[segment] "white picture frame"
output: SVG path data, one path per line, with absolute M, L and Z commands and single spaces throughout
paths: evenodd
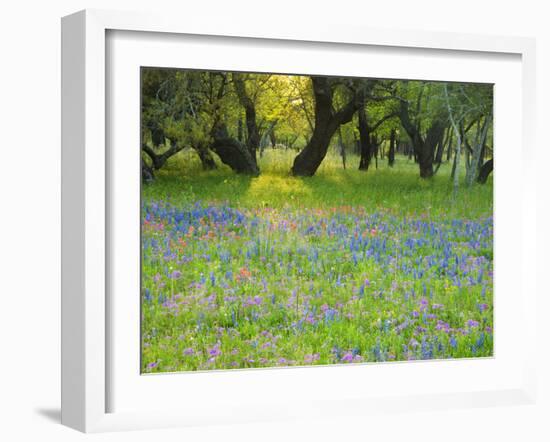
M 62 424 L 85 432 L 259 421 L 278 419 L 367 413 L 371 410 L 382 408 L 389 411 L 532 403 L 536 395 L 535 323 L 525 318 L 536 308 L 536 291 L 533 261 L 535 255 L 535 179 L 532 171 L 534 162 L 535 44 L 533 39 L 408 31 L 392 32 L 366 28 L 331 27 L 322 29 L 311 26 L 287 29 L 279 23 L 271 28 L 265 24 L 233 27 L 230 23 L 214 23 L 198 19 L 182 24 L 174 17 L 95 10 L 86 10 L 63 18 L 62 25 L 62 354 Z M 214 36 L 222 38 L 263 39 L 291 43 L 305 42 L 346 46 L 375 46 L 381 48 L 424 49 L 434 51 L 452 51 L 473 53 L 482 58 L 484 54 L 510 54 L 521 58 L 521 154 L 522 158 L 521 217 L 521 318 L 527 340 L 520 358 L 522 373 L 521 382 L 487 390 L 481 388 L 454 394 L 434 391 L 424 395 L 392 395 L 373 397 L 328 397 L 306 407 L 295 405 L 254 408 L 253 402 L 242 404 L 226 415 L 208 415 L 199 409 L 193 414 L 183 407 L 160 410 L 109 412 L 108 396 L 111 388 L 109 377 L 111 358 L 107 329 L 112 318 L 107 297 L 110 231 L 109 226 L 108 164 L 106 123 L 108 116 L 106 70 L 108 61 L 107 32 L 130 32 L 134 31 L 175 35 Z M 285 378 L 300 376 L 298 371 L 286 370 Z M 163 384 L 170 384 L 170 376 L 164 376 Z M 389 365 L 377 370 L 393 370 Z M 458 365 L 455 370 L 466 370 Z

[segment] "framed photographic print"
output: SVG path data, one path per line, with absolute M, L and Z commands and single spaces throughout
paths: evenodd
M 328 34 L 317 29 L 230 28 L 199 21 L 184 26 L 168 17 L 86 10 L 63 19 L 63 337 L 62 422 L 81 431 L 199 425 L 369 413 L 370 409 L 402 410 L 531 402 L 535 391 L 534 323 L 531 319 L 536 293 L 530 262 L 535 242 L 531 135 L 534 89 L 534 44 L 530 39 L 334 28 Z M 522 174 L 521 186 L 511 178 Z

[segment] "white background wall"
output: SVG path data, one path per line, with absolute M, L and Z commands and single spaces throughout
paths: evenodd
M 213 14 L 232 20 L 292 21 L 297 24 L 314 20 L 325 26 L 335 23 L 363 24 L 379 28 L 401 28 L 531 36 L 538 38 L 538 73 L 539 181 L 540 197 L 539 228 L 540 246 L 538 260 L 541 284 L 545 283 L 548 217 L 547 207 L 549 154 L 544 129 L 549 121 L 550 41 L 549 15 L 544 1 L 526 0 L 519 2 L 456 0 L 449 2 L 425 0 L 341 0 L 337 1 L 257 0 L 148 1 L 140 0 L 56 0 L 52 1 L 12 0 L 3 3 L 0 12 L 0 337 L 0 439 L 7 441 L 30 440 L 82 440 L 87 437 L 59 425 L 60 291 L 60 17 L 83 8 L 100 8 L 130 10 L 165 10 L 181 15 L 182 22 L 193 20 L 193 14 Z M 298 423 L 265 424 L 186 430 L 168 430 L 97 435 L 91 437 L 100 441 L 201 440 L 366 440 L 374 438 L 409 440 L 475 441 L 480 440 L 550 440 L 548 421 L 550 414 L 550 382 L 542 375 L 540 381 L 540 406 L 506 407 L 477 410 L 464 410 L 369 416 L 361 419 Z M 539 323 L 540 337 L 541 370 L 550 373 L 548 327 Z M 546 322 L 549 301 L 543 298 L 538 305 L 540 323 Z

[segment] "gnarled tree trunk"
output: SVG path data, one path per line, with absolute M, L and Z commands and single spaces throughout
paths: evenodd
M 417 148 L 417 152 L 420 171 L 420 176 L 423 178 L 429 178 L 434 175 L 434 171 L 433 167 L 437 146 L 442 142 L 445 126 L 440 120 L 435 119 L 432 123 L 427 132 L 424 140 Z
M 411 117 L 409 107 L 409 102 L 405 100 L 400 101 L 399 115 L 401 122 L 411 141 L 413 148 L 415 159 L 419 165 L 420 177 L 425 178 L 431 178 L 434 173 L 433 167 L 435 152 L 437 146 L 443 136 L 445 125 L 442 118 L 434 118 L 424 137 L 422 134 L 419 120 L 414 121 Z M 417 101 L 417 113 L 420 106 L 420 102 L 421 94 Z
M 443 159 L 443 155 L 448 138 L 451 131 L 450 129 L 445 129 L 446 135 L 445 134 L 443 138 L 441 138 L 439 143 L 438 143 L 435 155 L 435 159 L 434 161 L 436 165 L 436 170 L 435 168 L 434 175 L 438 171 L 442 163 Z
M 410 125 L 406 127 L 404 126 L 411 140 L 416 161 L 418 162 L 420 175 L 421 178 L 431 178 L 434 174 L 434 168 L 433 168 L 435 152 L 438 145 L 441 141 L 444 132 L 445 126 L 442 121 L 438 119 L 434 119 L 427 131 L 425 137 L 422 136 L 419 125 Z
M 491 157 L 491 159 L 484 163 L 481 168 L 477 177 L 477 182 L 481 184 L 485 184 L 490 174 L 493 170 L 493 160 Z
M 148 165 L 145 162 L 142 157 L 141 161 L 142 181 L 146 183 L 152 182 L 154 179 L 154 173 L 152 168 Z
M 360 147 L 360 155 L 359 170 L 366 171 L 368 170 L 372 157 L 373 151 L 373 147 L 371 137 L 367 123 L 366 116 L 366 112 L 364 106 L 361 106 L 358 112 L 358 124 Z
M 199 143 L 196 148 L 197 153 L 200 159 L 204 171 L 205 170 L 213 170 L 217 168 L 215 161 L 210 151 L 206 145 Z
M 390 113 L 381 118 L 373 124 L 369 124 L 367 119 L 366 104 L 365 102 L 358 108 L 358 128 L 360 136 L 360 157 L 359 170 L 367 171 L 374 155 L 376 163 L 376 168 L 378 168 L 378 152 L 380 144 L 375 132 L 384 122 L 398 115 L 395 113 Z
M 482 127 L 478 121 L 478 128 L 472 153 L 472 158 L 466 173 L 466 184 L 471 185 L 479 176 L 482 165 L 482 152 L 484 148 L 488 134 L 488 130 L 492 121 L 492 114 L 485 117 Z
M 393 167 L 395 160 L 396 139 L 396 133 L 395 129 L 392 129 L 390 133 L 390 141 L 388 153 L 388 166 Z
M 331 140 L 334 134 L 340 125 L 350 121 L 358 107 L 358 103 L 355 96 L 342 109 L 337 112 L 333 112 L 333 92 L 330 78 L 326 77 L 311 77 L 315 101 L 315 126 L 311 137 L 307 145 L 297 156 L 294 161 L 291 171 L 293 175 L 300 176 L 313 176 L 325 157 Z
M 239 101 L 245 110 L 245 114 L 247 133 L 246 145 L 253 162 L 257 166 L 257 162 L 256 153 L 259 146 L 260 140 L 259 132 L 256 120 L 256 109 L 253 101 L 247 93 L 244 80 L 241 74 L 233 73 L 232 77 L 234 85 Z
M 246 145 L 245 145 L 236 139 L 229 136 L 227 129 L 224 124 L 219 124 L 213 129 L 212 134 L 213 142 L 210 147 L 219 157 L 222 162 L 227 165 L 233 170 L 238 173 L 254 175 L 259 175 L 259 170 Z
M 153 170 L 158 170 L 163 167 L 167 160 L 174 155 L 183 150 L 184 146 L 177 143 L 171 140 L 170 148 L 161 153 L 157 153 L 150 147 L 144 143 L 142 145 L 142 149 L 149 157 L 151 160 Z

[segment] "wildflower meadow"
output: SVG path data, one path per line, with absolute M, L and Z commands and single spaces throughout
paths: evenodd
M 430 180 L 420 179 L 415 161 L 399 155 L 393 168 L 370 169 L 368 175 L 357 169 L 358 157 L 348 156 L 348 168 L 342 168 L 340 156 L 331 151 L 313 178 L 288 175 L 295 152 L 267 148 L 258 162 L 262 172 L 259 176 L 239 175 L 224 167 L 204 172 L 194 153 L 186 149 L 173 157 L 152 182 L 143 185 L 141 214 L 142 242 L 142 369 L 144 373 L 321 365 L 461 358 L 488 357 L 493 354 L 493 245 L 492 182 L 453 191 L 448 163 Z

